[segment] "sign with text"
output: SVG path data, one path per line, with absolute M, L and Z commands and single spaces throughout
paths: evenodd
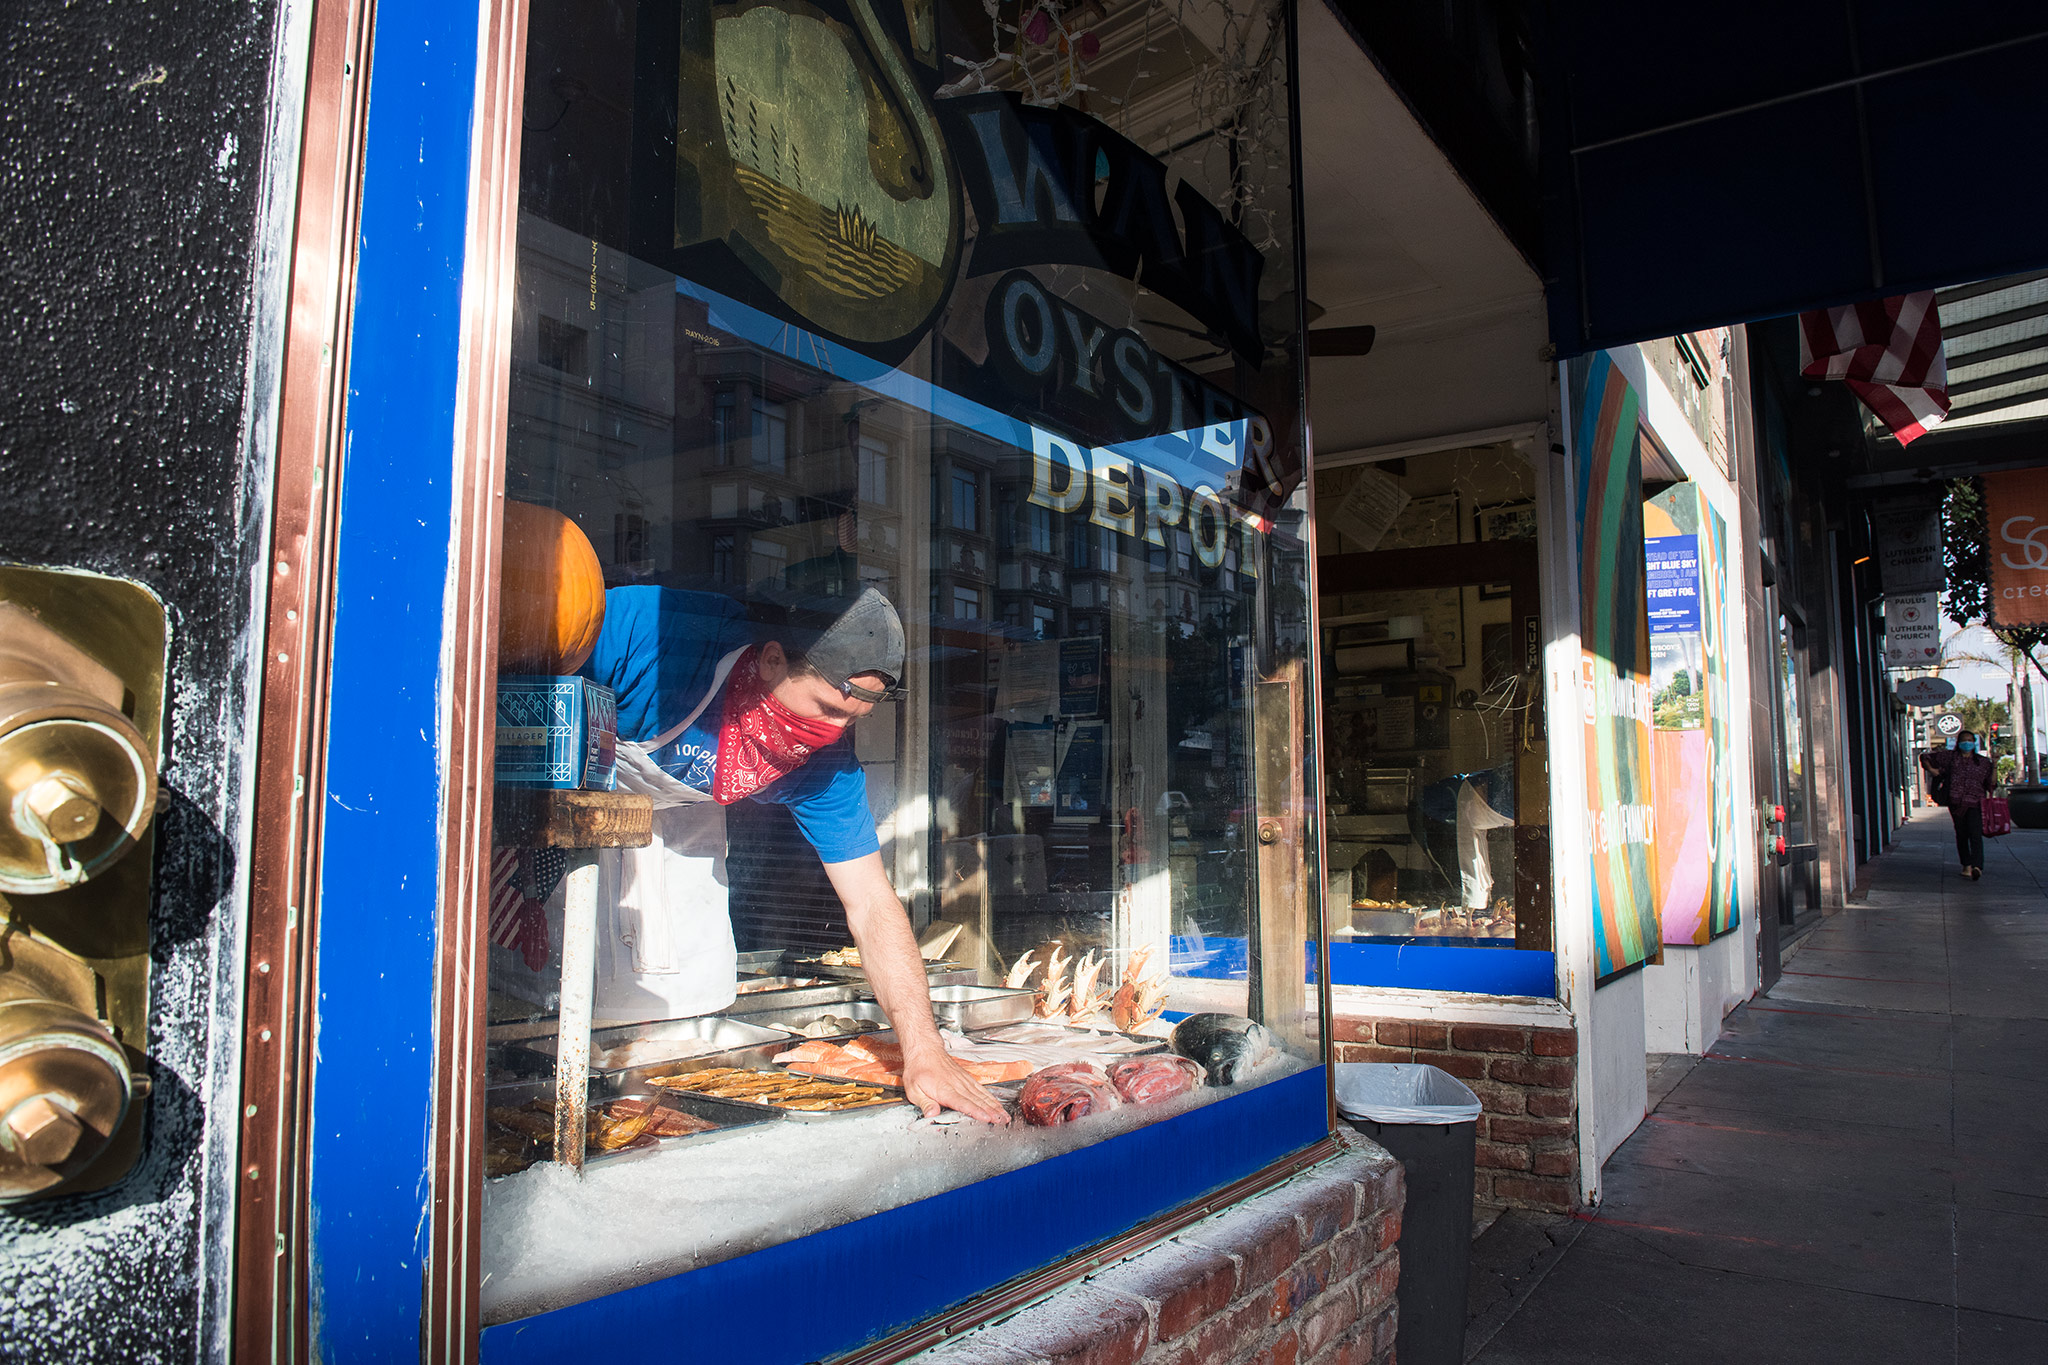
M 1989 609 L 1992 620 L 2002 626 L 2048 624 L 2048 469 L 2038 468 L 1983 474 L 1990 581 Z
M 1920 499 L 1879 505 L 1871 514 L 1884 591 L 1889 596 L 1944 591 L 1945 579 L 1939 500 Z
M 1885 600 L 1886 644 L 1886 663 L 1893 667 L 1924 667 L 1937 662 L 1940 657 L 1938 594 L 1931 592 L 1899 596 L 1888 595 Z
M 1924 708 L 1941 705 L 1953 698 L 1956 692 L 1954 684 L 1940 677 L 1922 676 L 1900 680 L 1895 687 L 1896 696 L 1909 707 Z
M 1699 632 L 1701 628 L 1698 540 L 1695 535 L 1650 536 L 1644 540 L 1647 583 L 1647 617 L 1652 635 Z

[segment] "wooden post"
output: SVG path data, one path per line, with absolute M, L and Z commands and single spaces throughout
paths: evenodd
M 494 805 L 494 842 L 526 848 L 556 848 L 570 851 L 566 888 L 556 1070 L 555 1159 L 578 1173 L 582 1170 L 586 1146 L 590 1035 L 594 993 L 595 945 L 599 875 L 596 852 L 600 848 L 641 847 L 652 843 L 652 801 L 632 793 L 499 788 Z

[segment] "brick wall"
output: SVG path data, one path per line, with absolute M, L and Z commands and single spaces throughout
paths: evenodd
M 1420 1062 L 1434 1065 L 1466 1082 L 1479 1097 L 1483 1110 L 1476 1131 L 1475 1199 L 1480 1202 L 1546 1210 L 1570 1210 L 1578 1205 L 1578 1153 L 1576 1107 L 1577 1036 L 1571 1029 L 1378 1019 L 1340 1014 L 1335 1022 L 1336 1062 Z
M 1402 1168 L 1375 1145 L 1360 1142 L 1351 1150 L 997 1321 L 972 1330 L 913 1358 L 917 1365 L 1392 1365 L 1402 1201 Z

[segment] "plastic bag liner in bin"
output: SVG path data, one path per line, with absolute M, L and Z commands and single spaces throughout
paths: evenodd
M 1476 1094 L 1455 1077 L 1431 1065 L 1410 1063 L 1346 1063 L 1336 1066 L 1335 1095 L 1340 1114 L 1349 1119 L 1365 1119 L 1384 1124 L 1439 1124 L 1475 1122 L 1482 1109 Z
M 1400 1365 L 1461 1365 L 1467 1312 L 1476 1126 L 1482 1106 L 1472 1091 L 1456 1078 L 1431 1065 L 1407 1063 L 1341 1063 L 1336 1066 L 1335 1095 L 1345 1122 L 1384 1146 L 1404 1167 L 1406 1196 L 1399 1239 L 1398 1322 L 1395 1353 Z

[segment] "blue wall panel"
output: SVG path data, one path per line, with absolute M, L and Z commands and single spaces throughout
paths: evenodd
M 330 1361 L 388 1361 L 418 1358 L 426 1223 L 442 759 L 439 699 L 471 113 L 477 55 L 476 5 L 384 5 L 376 16 L 343 472 L 318 954 L 317 1044 L 312 1111 L 312 1287 L 317 1356 Z

